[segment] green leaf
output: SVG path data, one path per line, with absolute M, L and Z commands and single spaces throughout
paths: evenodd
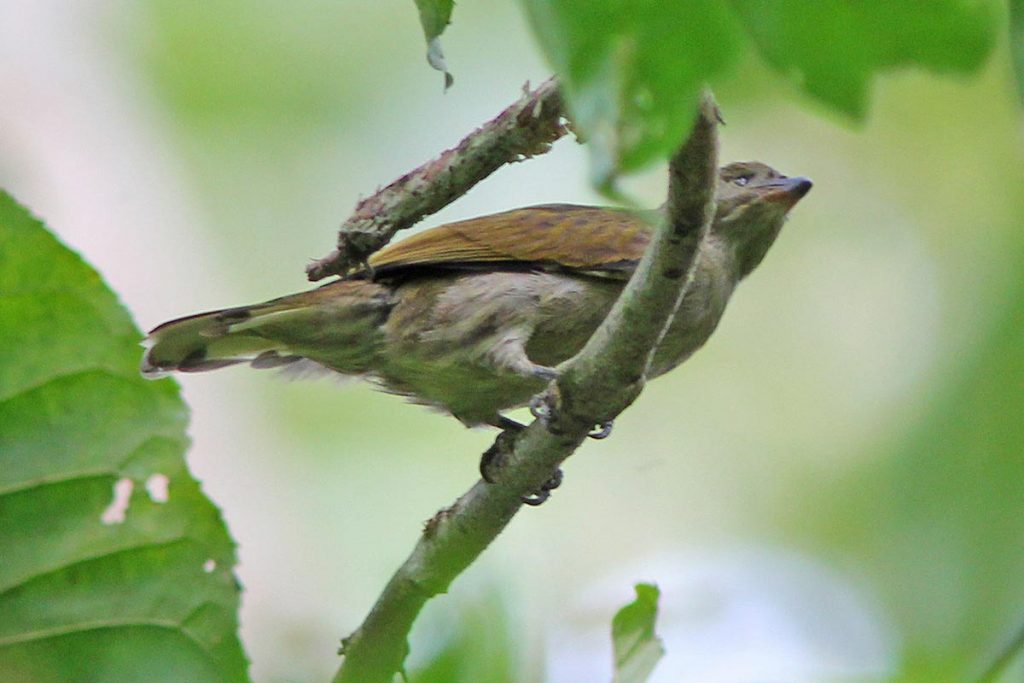
M 607 186 L 619 171 L 637 169 L 678 147 L 693 120 L 700 92 L 708 78 L 729 68 L 739 53 L 741 30 L 727 5 L 722 3 L 601 0 L 523 0 L 528 16 L 545 54 L 561 78 L 567 94 L 573 121 L 586 137 L 591 154 L 595 183 Z
M 1018 94 L 1024 103 L 1024 0 L 1010 0 L 1009 9 L 1010 48 L 1018 87 Z
M 617 175 L 669 156 L 679 146 L 692 121 L 701 87 L 723 77 L 747 45 L 759 52 L 766 63 L 796 81 L 805 91 L 831 108 L 855 118 L 865 115 L 869 82 L 876 72 L 903 66 L 919 66 L 940 72 L 967 72 L 978 69 L 992 49 L 998 13 L 993 0 L 930 0 L 926 2 L 894 2 L 890 0 L 741 0 L 726 2 L 626 0 L 522 0 L 540 46 L 562 81 L 574 123 L 588 141 L 592 159 L 592 173 L 597 186 L 610 187 Z
M 454 0 L 415 0 L 419 12 L 420 20 L 428 46 L 427 57 L 428 63 L 435 69 L 444 73 L 445 79 L 445 90 L 453 84 L 453 78 L 448 69 L 440 44 L 440 36 L 449 24 L 454 5 Z
M 894 2 L 890 0 L 777 0 L 766 1 L 733 0 L 731 4 L 757 49 L 768 64 L 793 79 L 808 93 L 830 107 L 855 118 L 864 117 L 867 107 L 867 89 L 875 72 L 902 66 L 919 66 L 939 72 L 970 72 L 981 66 L 993 47 L 997 15 L 993 3 L 974 0 L 930 0 L 926 2 Z
M 618 611 L 612 620 L 612 635 L 615 665 L 615 674 L 612 683 L 642 683 L 647 680 L 657 663 L 664 654 L 664 650 L 661 640 L 654 632 L 659 591 L 653 584 L 635 584 L 636 600 Z
M 8 195 L 0 191 L 0 556 L 0 677 L 6 683 L 76 681 L 247 681 L 245 658 L 236 634 L 239 588 L 233 574 L 234 548 L 216 508 L 205 498 L 184 464 L 187 412 L 172 381 L 147 382 L 138 375 L 139 335 L 125 310 L 92 269 L 61 244 Z

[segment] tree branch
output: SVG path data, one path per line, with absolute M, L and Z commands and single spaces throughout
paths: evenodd
M 605 320 L 580 352 L 560 367 L 560 375 L 544 393 L 549 412 L 548 420 L 537 420 L 518 434 L 503 432 L 494 444 L 506 455 L 495 484 L 478 481 L 470 490 L 428 522 L 416 547 L 391 579 L 361 626 L 343 641 L 344 662 L 334 679 L 335 683 L 389 683 L 402 666 L 408 650 L 406 638 L 418 613 L 428 599 L 446 591 L 451 582 L 488 546 L 521 507 L 523 497 L 540 489 L 582 442 L 594 425 L 611 420 L 632 403 L 640 392 L 653 350 L 664 334 L 693 276 L 696 255 L 713 219 L 715 186 L 717 178 L 717 111 L 710 95 L 706 95 L 689 138 L 670 162 L 668 209 L 637 269 Z
M 364 263 L 368 256 L 386 244 L 398 230 L 409 228 L 425 216 L 439 211 L 503 165 L 548 152 L 552 143 L 568 132 L 563 122 L 565 115 L 557 81 L 551 78 L 532 91 L 526 90 L 521 98 L 490 121 L 463 139 L 459 144 L 358 203 L 355 210 L 340 229 L 337 249 L 327 256 L 312 263 L 306 269 L 308 278 L 313 282 L 332 275 L 340 275 Z

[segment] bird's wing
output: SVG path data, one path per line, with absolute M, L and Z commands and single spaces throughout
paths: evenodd
M 530 207 L 443 225 L 423 232 L 386 247 L 372 256 L 368 263 L 375 273 L 395 273 L 405 269 L 431 268 L 468 269 L 499 266 L 553 268 L 611 274 L 631 271 L 649 242 L 651 227 L 642 214 L 623 210 L 559 204 Z

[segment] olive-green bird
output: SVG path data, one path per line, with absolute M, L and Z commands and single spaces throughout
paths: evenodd
M 556 375 L 556 367 L 579 351 L 610 309 L 647 247 L 657 213 L 571 205 L 546 205 L 519 209 L 435 227 L 384 248 L 369 259 L 369 268 L 309 291 L 258 304 L 198 314 L 164 323 L 150 332 L 141 368 L 146 377 L 158 378 L 169 371 L 198 372 L 245 362 L 256 368 L 319 366 L 341 374 L 369 378 L 386 390 L 447 411 L 467 425 L 509 426 L 501 411 L 523 406 Z M 720 170 L 713 227 L 697 255 L 695 276 L 669 329 L 656 350 L 649 376 L 661 375 L 681 363 L 705 343 L 715 329 L 738 282 L 759 264 L 779 233 L 788 212 L 813 186 L 807 178 L 788 178 L 760 162 L 734 163 Z

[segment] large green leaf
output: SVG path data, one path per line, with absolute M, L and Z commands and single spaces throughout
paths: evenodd
M 732 5 L 759 53 L 773 67 L 793 79 L 808 93 L 829 106 L 858 119 L 866 113 L 868 84 L 876 72 L 894 67 L 916 65 L 940 72 L 969 72 L 981 66 L 994 44 L 996 14 L 992 3 L 973 0 L 937 0 L 898 2 L 886 0 L 732 0 Z
M 637 168 L 675 151 L 691 121 L 701 87 L 721 77 L 746 45 L 753 47 L 768 64 L 794 80 L 808 93 L 830 107 L 857 119 L 865 113 L 869 81 L 876 72 L 901 66 L 919 66 L 934 70 L 967 72 L 978 68 L 992 48 L 998 12 L 990 0 L 937 0 L 905 2 L 878 0 L 739 0 L 733 2 L 626 0 L 522 0 L 542 49 L 562 79 L 575 123 L 589 139 L 596 182 L 607 185 L 617 173 Z
M 657 605 L 660 592 L 656 586 L 649 584 L 635 584 L 636 597 L 635 601 L 621 608 L 612 619 L 612 635 L 615 665 L 614 683 L 642 683 L 647 680 L 657 663 L 665 653 L 661 640 L 654 631 L 657 614 Z
M 93 269 L 61 244 L 8 195 L 0 192 L 0 679 L 6 683 L 76 681 L 245 681 L 246 661 L 236 634 L 239 589 L 232 572 L 235 551 L 217 509 L 206 499 L 184 465 L 186 410 L 172 381 L 146 382 L 137 373 L 140 335 L 127 314 Z
M 546 55 L 563 81 L 574 121 L 588 140 L 596 183 L 607 184 L 619 170 L 635 169 L 677 147 L 691 125 L 702 86 L 710 76 L 727 68 L 739 53 L 741 29 L 725 3 L 600 0 L 524 0 L 528 17 Z

